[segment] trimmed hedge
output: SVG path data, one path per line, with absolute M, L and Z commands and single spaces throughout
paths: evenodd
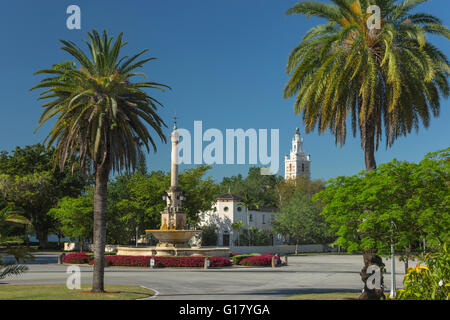
M 232 258 L 232 260 L 233 264 L 238 265 L 239 265 L 241 260 L 248 257 L 255 256 L 259 256 L 262 254 L 255 253 L 251 253 L 253 254 L 248 254 L 234 255 Z
M 272 257 L 276 256 L 275 257 L 276 261 L 278 265 L 281 264 L 281 259 L 277 256 L 270 254 L 262 254 L 264 255 L 246 257 L 240 261 L 240 265 L 249 266 L 271 266 Z
M 107 255 L 105 258 L 105 266 L 119 266 L 142 267 L 150 267 L 150 261 L 153 257 L 155 261 L 155 268 L 174 267 L 204 267 L 206 257 L 163 257 L 141 256 L 127 256 Z M 85 253 L 74 253 L 66 256 L 63 260 L 64 263 L 72 263 L 76 264 L 89 263 L 91 266 L 95 260 Z M 233 265 L 229 259 L 221 257 L 207 257 L 210 261 L 210 267 L 225 267 Z
M 104 255 L 107 256 L 116 255 L 116 253 L 114 252 L 105 252 Z M 92 258 L 94 257 L 94 253 L 92 252 L 87 252 L 87 255 Z

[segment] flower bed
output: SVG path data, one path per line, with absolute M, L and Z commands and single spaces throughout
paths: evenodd
M 262 254 L 257 253 L 253 253 L 249 254 L 233 255 L 232 260 L 233 264 L 238 265 L 239 265 L 241 260 L 248 257 L 255 256 L 259 256 Z
M 272 257 L 274 257 L 274 255 L 270 254 L 265 254 L 257 256 L 252 256 L 244 258 L 239 262 L 240 265 L 249 266 L 271 266 Z M 277 264 L 281 264 L 281 259 L 277 256 L 275 256 L 276 262 Z
M 63 263 L 74 264 L 82 264 L 89 263 L 91 259 L 91 258 L 88 254 L 88 252 L 82 252 L 78 253 L 72 253 L 65 255 L 63 259 Z
M 141 256 L 125 256 L 109 255 L 105 257 L 105 266 L 118 266 L 141 267 L 150 267 L 150 261 L 152 258 L 156 261 L 154 267 L 158 268 L 171 267 L 186 267 L 191 268 L 200 267 L 204 267 L 206 257 L 163 257 Z M 64 257 L 63 262 L 71 264 L 87 264 L 93 265 L 94 259 L 90 258 L 88 254 L 84 253 L 72 253 Z M 210 267 L 225 267 L 233 265 L 229 259 L 221 257 L 207 257 L 210 261 Z

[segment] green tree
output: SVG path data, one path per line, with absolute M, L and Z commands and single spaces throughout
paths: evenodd
M 122 170 L 133 171 L 137 168 L 141 143 L 148 152 L 150 144 L 156 152 L 156 144 L 145 123 L 151 127 L 162 141 L 167 141 L 161 129 L 165 124 L 157 113 L 157 107 L 161 104 L 142 89 L 161 89 L 167 86 L 154 82 L 133 82 L 134 76 L 145 75 L 135 71 L 153 58 L 138 60 L 148 49 L 142 51 L 131 57 L 119 58 L 120 51 L 127 42 L 122 42 L 122 32 L 113 43 L 113 38 L 109 38 L 105 30 L 101 37 L 95 29 L 89 36 L 88 46 L 91 57 L 89 57 L 74 43 L 62 40 L 62 49 L 71 55 L 79 64 L 79 69 L 60 70 L 50 69 L 39 70 L 36 74 L 49 74 L 54 76 L 43 80 L 33 89 L 44 89 L 38 99 L 53 99 L 42 105 L 45 109 L 40 118 L 38 128 L 56 115 L 56 122 L 46 139 L 49 147 L 56 142 L 55 163 L 63 169 L 67 160 L 78 161 L 82 172 L 95 175 L 94 208 L 94 253 L 93 292 L 104 292 L 104 257 L 106 233 L 107 185 L 111 171 L 118 172 Z
M 281 208 L 289 203 L 292 198 L 296 195 L 304 195 L 310 198 L 315 194 L 325 188 L 325 182 L 320 179 L 312 180 L 308 177 L 304 175 L 300 175 L 295 179 L 280 180 L 275 187 L 275 189 L 278 195 L 277 203 L 277 207 Z
M 47 213 L 59 222 L 63 233 L 66 237 L 78 239 L 81 251 L 83 250 L 83 246 L 86 240 L 92 239 L 93 221 L 93 205 L 92 201 L 93 197 L 90 193 L 75 198 L 65 197 L 60 200 L 56 208 L 53 208 Z
M 329 181 L 327 188 L 316 195 L 314 199 L 321 202 L 324 206 L 323 213 L 338 237 L 335 243 L 351 252 L 362 250 L 376 249 L 379 254 L 386 257 L 390 256 L 390 247 L 392 243 L 397 253 L 401 253 L 404 258 L 406 271 L 411 252 L 418 247 L 424 238 L 431 243 L 441 244 L 449 239 L 450 212 L 448 182 L 449 178 L 449 166 L 448 159 L 449 149 L 427 155 L 423 161 L 417 164 L 394 160 L 374 170 L 349 177 L 338 177 Z
M 75 197 L 79 195 L 82 189 L 89 183 L 88 179 L 84 178 L 78 172 L 71 172 L 67 167 L 64 171 L 58 170 L 53 170 L 53 148 L 46 150 L 45 146 L 38 144 L 23 147 L 16 147 L 13 151 L 9 153 L 5 151 L 0 152 L 0 195 L 6 200 L 15 204 L 16 206 L 24 209 L 24 215 L 31 220 L 41 247 L 45 248 L 47 245 L 47 234 L 52 231 L 57 231 L 57 226 L 52 218 L 46 214 L 51 208 L 57 204 L 58 200 L 65 196 Z
M 201 228 L 202 233 L 201 234 L 201 245 L 204 246 L 216 246 L 218 242 L 218 226 L 214 224 L 203 226 Z
M 274 175 L 261 175 L 260 172 L 261 168 L 257 167 L 250 167 L 246 178 L 244 178 L 239 174 L 236 176 L 228 177 L 224 177 L 218 188 L 218 194 L 222 194 L 228 192 L 229 189 L 233 194 L 243 195 L 246 193 L 253 199 L 252 208 L 273 207 L 277 207 L 277 193 L 275 187 L 282 178 Z
M 53 176 L 47 171 L 42 172 L 38 172 L 21 176 L 17 176 L 0 174 L 0 192 L 4 198 L 13 203 L 24 210 L 24 214 L 30 219 L 36 232 L 37 237 L 40 241 L 41 246 L 45 248 L 47 244 L 47 240 L 48 230 L 54 225 L 54 221 L 51 217 L 47 217 L 46 213 L 54 204 L 55 198 L 53 198 L 55 189 Z
M 267 246 L 271 244 L 271 237 L 269 232 L 268 231 L 251 226 L 251 227 L 247 229 L 247 232 L 242 234 L 241 237 L 240 242 L 243 243 L 248 246 Z
M 281 207 L 279 212 L 276 211 L 272 227 L 275 232 L 289 236 L 290 240 L 294 240 L 296 245 L 296 253 L 298 253 L 298 245 L 301 243 L 325 243 L 336 240 L 330 228 L 321 214 L 322 209 L 320 205 L 312 202 L 311 198 L 300 191 L 297 191 L 288 202 Z
M 202 165 L 195 168 L 184 170 L 179 176 L 179 187 L 185 192 L 186 200 L 183 204 L 183 207 L 187 214 L 187 225 L 193 227 L 197 227 L 200 221 L 199 213 L 211 210 L 215 201 L 215 197 L 217 193 L 217 186 L 211 177 L 205 177 L 206 172 L 211 169 L 211 166 Z M 167 190 L 171 184 L 167 184 Z M 170 177 L 167 181 L 170 182 Z

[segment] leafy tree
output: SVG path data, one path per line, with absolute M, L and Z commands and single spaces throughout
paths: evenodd
M 249 227 L 246 232 L 241 235 L 240 243 L 242 243 L 247 246 L 267 246 L 271 244 L 271 237 L 269 232 L 261 229 L 259 229 L 253 226 Z
M 211 166 L 202 165 L 195 168 L 184 170 L 179 176 L 179 187 L 185 192 L 186 200 L 183 204 L 183 207 L 187 214 L 187 226 L 197 227 L 200 221 L 199 213 L 211 210 L 215 201 L 215 197 L 217 193 L 217 186 L 211 177 L 205 177 L 206 172 L 211 169 Z M 167 184 L 167 189 L 171 185 Z M 170 178 L 166 181 L 170 182 Z
M 81 191 L 89 182 L 78 173 L 66 169 L 62 171 L 58 170 L 53 170 L 53 148 L 48 150 L 40 144 L 30 146 L 18 147 L 10 153 L 4 151 L 0 152 L 0 197 L 8 201 L 13 203 L 18 207 L 24 209 L 24 215 L 31 220 L 41 247 L 47 247 L 47 236 L 50 231 L 58 229 L 53 219 L 45 213 L 57 204 L 58 200 L 65 196 L 77 197 Z
M 277 205 L 277 194 L 275 187 L 281 179 L 281 177 L 273 175 L 260 175 L 260 167 L 250 167 L 247 176 L 245 179 L 239 174 L 236 176 L 228 177 L 224 177 L 219 186 L 218 194 L 228 192 L 229 189 L 233 194 L 243 195 L 248 192 L 250 198 L 254 199 L 251 208 L 274 207 Z
M 280 180 L 275 187 L 275 189 L 278 195 L 277 206 L 280 208 L 288 204 L 291 199 L 296 195 L 304 195 L 310 198 L 315 194 L 325 188 L 325 183 L 322 179 L 312 180 L 305 175 L 301 175 L 294 179 Z
M 56 122 L 46 139 L 49 146 L 56 142 L 55 163 L 64 169 L 67 160 L 78 161 L 81 172 L 95 175 L 94 208 L 94 253 L 93 292 L 104 292 L 104 257 L 106 234 L 107 186 L 111 171 L 118 172 L 123 170 L 134 171 L 138 165 L 141 143 L 148 152 L 150 144 L 156 152 L 156 144 L 144 123 L 148 124 L 162 141 L 166 141 L 162 128 L 165 124 L 157 113 L 158 101 L 152 97 L 148 96 L 144 89 L 161 89 L 167 86 L 154 82 L 133 82 L 134 77 L 145 74 L 134 71 L 155 58 L 139 59 L 148 49 L 142 51 L 131 57 L 119 58 L 120 51 L 127 42 L 122 42 L 123 33 L 119 35 L 114 43 L 105 30 L 101 36 L 94 30 L 88 34 L 90 41 L 87 43 L 91 57 L 89 57 L 74 43 L 62 40 L 62 49 L 71 55 L 79 64 L 79 68 L 66 70 L 46 69 L 36 72 L 36 74 L 49 74 L 53 76 L 42 80 L 34 89 L 44 89 L 38 99 L 54 99 L 42 105 L 45 109 L 39 121 L 39 127 L 57 114 Z
M 449 165 L 448 160 L 437 160 L 432 158 L 448 156 L 449 149 L 428 156 L 419 164 L 398 161 L 394 159 L 392 162 L 382 165 L 375 170 L 350 177 L 339 177 L 331 180 L 329 186 L 323 191 L 318 194 L 316 198 L 325 204 L 323 213 L 332 224 L 339 237 L 337 243 L 351 252 L 371 248 L 377 248 L 379 253 L 384 256 L 389 257 L 391 242 L 395 245 L 396 251 L 402 254 L 405 258 L 405 271 L 408 267 L 408 258 L 412 251 L 426 238 L 429 243 L 442 243 L 449 240 L 450 211 L 448 187 L 449 175 Z
M 54 220 L 44 214 L 53 206 L 54 200 L 54 188 L 52 175 L 48 172 L 43 172 L 39 173 L 35 173 L 22 176 L 16 176 L 0 174 L 0 192 L 4 198 L 13 203 L 24 210 L 25 215 L 29 217 L 36 231 L 36 233 L 43 247 L 46 247 L 48 231 L 54 224 Z
M 298 245 L 301 243 L 322 243 L 332 241 L 334 241 L 335 237 L 330 228 L 321 214 L 322 209 L 320 205 L 316 203 L 313 203 L 309 196 L 305 195 L 300 191 L 297 191 L 286 204 L 281 207 L 279 212 L 276 211 L 272 227 L 275 232 L 289 236 L 290 240 L 294 240 L 296 245 L 296 253 L 298 253 Z
M 92 239 L 93 221 L 93 209 L 92 194 L 88 194 L 82 195 L 76 198 L 65 197 L 59 201 L 57 208 L 53 208 L 47 213 L 60 222 L 61 229 L 65 236 L 78 239 L 80 243 L 80 249 L 82 252 L 84 243 L 88 239 Z
M 327 188 L 315 196 L 315 200 L 322 202 L 325 206 L 323 212 L 331 226 L 338 236 L 336 243 L 350 252 L 361 250 L 377 249 L 378 254 L 386 257 L 390 256 L 390 245 L 394 244 L 396 252 L 401 253 L 405 262 L 405 269 L 408 269 L 408 261 L 413 249 L 418 247 L 424 238 L 433 243 L 442 243 L 449 238 L 450 213 L 448 186 L 449 176 L 448 149 L 427 156 L 421 163 L 417 164 L 394 160 L 374 170 L 349 177 L 338 177 L 329 181 Z
M 219 238 L 218 231 L 218 226 L 214 224 L 203 226 L 201 228 L 202 233 L 201 234 L 201 245 L 204 246 L 216 246 L 218 242 L 218 236 Z

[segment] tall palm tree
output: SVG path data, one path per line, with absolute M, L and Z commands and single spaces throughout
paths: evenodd
M 232 224 L 232 228 L 236 230 L 237 230 L 238 236 L 238 246 L 240 246 L 240 230 L 246 225 L 242 222 L 244 221 L 237 221 L 233 223 Z
M 286 98 L 296 96 L 294 110 L 296 114 L 301 114 L 307 132 L 313 131 L 317 124 L 319 133 L 324 133 L 328 128 L 335 137 L 335 144 L 339 142 L 342 147 L 345 142 L 347 130 L 347 120 L 350 115 L 353 136 L 359 131 L 367 171 L 376 169 L 375 153 L 384 132 L 387 147 L 391 147 L 394 141 L 400 136 L 409 134 L 413 128 L 418 132 L 420 120 L 426 128 L 430 122 L 430 114 L 438 117 L 440 109 L 440 95 L 448 98 L 449 92 L 448 78 L 450 66 L 446 56 L 436 47 L 426 40 L 426 34 L 432 34 L 450 39 L 450 30 L 442 24 L 441 20 L 430 14 L 410 12 L 418 5 L 428 0 L 405 0 L 401 2 L 394 0 L 330 0 L 335 4 L 327 4 L 316 1 L 300 2 L 287 11 L 287 15 L 300 14 L 325 18 L 328 23 L 314 27 L 308 31 L 298 46 L 290 54 L 286 70 L 291 76 L 283 91 Z M 364 252 L 364 267 L 361 275 L 364 283 L 368 276 L 365 272 L 369 263 L 375 261 L 381 265 L 381 259 L 376 254 L 376 250 L 371 249 Z M 372 28 L 368 21 L 372 13 L 367 13 L 369 5 L 378 5 L 381 14 L 380 29 Z
M 382 137 L 383 123 L 386 145 L 390 147 L 398 136 L 409 134 L 413 127 L 417 132 L 420 119 L 426 128 L 430 122 L 430 114 L 438 117 L 440 108 L 440 94 L 448 98 L 449 88 L 447 79 L 450 68 L 447 58 L 439 49 L 426 40 L 427 33 L 450 38 L 450 30 L 435 16 L 423 13 L 410 13 L 417 5 L 428 0 L 405 0 L 399 4 L 397 0 L 332 0 L 334 4 L 326 4 L 315 1 L 300 2 L 287 11 L 287 15 L 298 14 L 321 17 L 327 20 L 326 24 L 317 26 L 308 31 L 300 43 L 290 54 L 286 70 L 291 76 L 283 92 L 286 98 L 296 96 L 294 107 L 296 115 L 303 111 L 303 121 L 307 132 L 314 130 L 317 124 L 320 134 L 329 129 L 341 146 L 345 143 L 347 128 L 347 119 L 350 114 L 353 137 L 359 128 L 366 169 L 370 170 L 376 168 L 374 153 Z M 370 4 L 378 5 L 381 11 L 381 29 L 369 29 L 367 9 Z
M 251 245 L 250 232 L 250 217 L 248 212 L 250 207 L 253 206 L 254 202 L 254 201 L 247 192 L 246 192 L 243 197 L 240 201 L 239 204 L 240 204 L 246 209 L 247 225 L 247 231 L 248 243 L 249 247 Z
M 78 158 L 82 172 L 95 175 L 94 211 L 94 255 L 93 292 L 104 292 L 104 257 L 106 233 L 105 213 L 106 209 L 107 185 L 111 171 L 118 172 L 124 169 L 128 172 L 136 170 L 141 143 L 149 152 L 149 144 L 156 152 L 156 144 L 145 124 L 149 125 L 163 142 L 167 141 L 161 127 L 166 125 L 157 113 L 157 107 L 162 105 L 143 90 L 147 88 L 162 90 L 166 85 L 154 82 L 132 82 L 133 76 L 146 75 L 135 71 L 153 58 L 139 59 L 148 49 L 142 51 L 131 57 L 125 56 L 119 59 L 120 49 L 127 44 L 122 41 L 123 34 L 121 32 L 113 44 L 113 37 L 108 37 L 106 30 L 101 36 L 94 30 L 88 34 L 89 42 L 85 41 L 88 47 L 90 56 L 86 55 L 75 43 L 62 40 L 62 49 L 70 54 L 79 63 L 79 68 L 48 69 L 40 70 L 35 74 L 49 74 L 54 76 L 43 80 L 30 90 L 45 88 L 38 99 L 53 99 L 42 105 L 45 109 L 40 118 L 38 128 L 57 114 L 56 122 L 45 140 L 49 147 L 56 141 L 55 164 L 63 168 L 67 160 L 74 160 Z

